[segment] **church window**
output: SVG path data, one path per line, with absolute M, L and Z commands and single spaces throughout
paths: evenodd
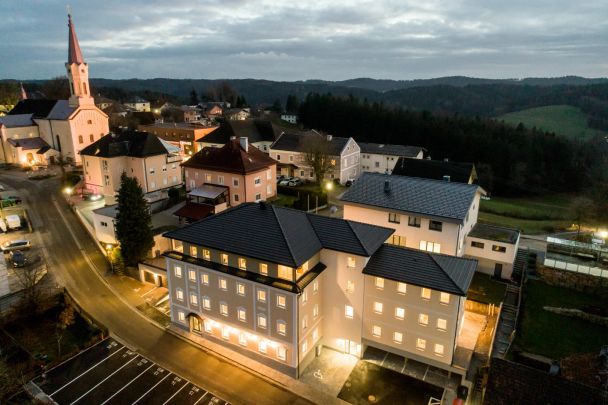
M 83 93 L 86 94 L 87 94 L 87 87 L 86 82 L 84 82 L 82 83 L 83 89 Z
M 83 137 L 84 136 L 80 135 L 78 137 L 79 144 L 82 144 L 83 142 Z
M 92 124 L 92 120 L 87 120 L 87 124 Z
M 92 134 L 90 134 L 90 142 L 94 142 L 94 135 Z

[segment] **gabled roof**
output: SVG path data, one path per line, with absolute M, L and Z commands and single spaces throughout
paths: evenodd
M 220 123 L 219 127 L 198 141 L 201 142 L 215 144 L 225 144 L 233 137 L 247 137 L 250 143 L 265 142 L 273 142 L 279 136 L 280 132 L 278 128 L 273 125 L 270 121 L 257 119 L 248 119 L 246 120 L 227 120 Z
M 388 155 L 404 157 L 413 158 L 417 157 L 420 152 L 425 150 L 424 148 L 416 146 L 412 146 L 389 144 L 365 143 L 357 142 L 361 150 L 361 153 L 370 154 Z
M 271 262 L 293 267 L 299 267 L 323 248 L 341 251 L 363 256 L 369 256 L 392 234 L 394 230 L 338 219 L 320 218 L 316 215 L 296 210 L 274 206 L 264 203 L 244 203 L 183 228 L 166 233 L 165 237 Z
M 48 119 L 59 120 L 65 120 L 69 118 L 76 109 L 76 107 L 69 106 L 69 100 L 58 100 L 53 108 L 49 113 L 47 117 Z
M 251 145 L 248 146 L 248 152 L 241 147 L 239 139 L 234 139 L 228 141 L 225 145 L 219 148 L 215 147 L 205 147 L 182 164 L 183 167 L 203 169 L 243 174 L 250 173 L 262 170 L 276 164 L 275 160 Z
M 450 176 L 450 182 L 468 183 L 471 176 L 475 184 L 477 177 L 475 167 L 473 163 L 465 162 L 457 162 L 422 159 L 400 158 L 397 162 L 392 172 L 393 175 L 398 175 L 442 180 L 446 176 Z
M 270 149 L 284 151 L 303 152 L 308 137 L 318 137 L 324 139 L 328 145 L 328 153 L 333 156 L 340 156 L 347 144 L 350 138 L 339 137 L 323 135 L 313 130 L 305 132 L 298 132 L 282 133 L 279 137 L 270 147 Z M 332 139 L 328 140 L 330 136 Z
M 452 222 L 463 223 L 477 192 L 483 190 L 476 185 L 411 177 L 398 176 L 364 172 L 341 198 L 342 202 L 359 204 L 412 214 L 418 214 Z M 388 180 L 390 191 L 385 191 L 385 184 Z
M 49 114 L 57 102 L 57 100 L 35 99 L 27 99 L 19 101 L 15 107 L 8 113 L 9 115 L 32 114 L 33 118 L 46 118 Z
M 0 126 L 4 126 L 8 128 L 34 126 L 37 124 L 32 120 L 33 114 L 17 114 L 11 115 L 0 116 Z
M 83 149 L 80 154 L 85 156 L 110 157 L 126 156 L 135 157 L 142 157 L 168 154 L 173 152 L 168 150 L 158 137 L 146 132 L 126 131 L 119 134 L 109 134 L 104 136 L 97 141 Z
M 20 147 L 24 150 L 39 150 L 45 148 L 49 148 L 45 150 L 51 149 L 47 142 L 45 142 L 42 138 L 38 137 L 32 137 L 30 138 L 24 138 L 18 139 L 12 138 L 7 140 L 12 146 L 16 147 Z
M 477 267 L 477 261 L 470 259 L 432 253 L 414 249 L 385 244 L 371 256 L 362 273 L 383 278 L 462 296 L 466 295 Z

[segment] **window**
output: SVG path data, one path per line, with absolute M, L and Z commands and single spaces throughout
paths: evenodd
M 282 308 L 284 309 L 286 306 L 286 297 L 283 295 L 277 295 L 276 299 L 276 303 L 277 307 Z
M 229 333 L 229 328 L 227 326 L 223 326 L 221 329 L 221 334 L 222 338 L 228 340 L 230 336 Z
M 407 289 L 407 285 L 406 283 L 398 282 L 397 287 L 397 292 L 400 294 L 406 294 Z
M 384 287 L 384 279 L 379 277 L 376 277 L 375 280 L 375 284 L 376 288 L 382 290 Z
M 317 318 L 319 314 L 319 308 L 318 304 L 315 304 L 313 308 L 313 318 Z
M 271 170 L 267 170 L 266 175 L 267 180 L 271 180 L 272 178 L 272 172 Z
M 440 303 L 445 305 L 449 304 L 450 300 L 450 294 L 442 292 L 440 295 Z
M 246 346 L 247 344 L 247 339 L 245 333 L 240 333 L 239 336 L 239 344 L 243 346 Z
M 151 181 L 150 184 L 150 188 L 153 189 L 156 187 L 156 183 L 155 181 Z
M 418 318 L 418 322 L 420 325 L 427 326 L 428 324 L 429 318 L 427 314 L 420 313 Z
M 261 200 L 261 193 L 257 193 L 255 196 L 255 200 L 256 202 Z
M 404 236 L 396 235 L 392 235 L 389 240 L 389 243 L 393 245 L 405 247 L 406 245 L 406 237 Z
M 241 296 L 245 296 L 245 286 L 244 284 L 239 282 L 238 284 L 237 282 L 237 294 Z
M 430 220 L 429 223 L 429 230 L 437 231 L 441 232 L 442 230 L 442 222 L 438 221 Z
M 426 340 L 421 338 L 417 338 L 416 343 L 416 347 L 418 350 L 422 350 L 422 351 L 426 349 Z
M 245 322 L 246 320 L 246 310 L 243 308 L 238 308 L 238 317 L 239 321 Z
M 177 289 L 176 292 L 176 296 L 177 300 L 182 301 L 183 301 L 183 291 L 181 289 Z
M 83 137 L 84 136 L 80 135 L 78 137 L 79 144 L 82 144 L 83 142 Z
M 485 245 L 483 244 L 485 243 L 475 241 L 471 241 L 471 246 L 477 248 L 483 249 Z
M 92 134 L 90 134 L 90 141 L 91 143 L 94 142 L 94 135 Z
M 196 282 L 196 271 L 194 270 L 189 270 L 189 280 L 195 282 Z
M 372 334 L 373 336 L 378 338 L 381 337 L 382 330 L 380 326 L 376 325 L 373 325 L 372 330 Z
M 225 278 L 221 278 L 221 276 L 218 281 L 219 283 L 219 288 L 222 290 L 226 291 L 227 289 L 227 280 Z
M 220 305 L 220 314 L 224 316 L 228 316 L 228 306 L 225 302 L 221 302 Z
M 378 314 L 382 314 L 383 310 L 383 303 L 379 302 L 374 302 L 373 307 L 374 312 Z
M 265 340 L 261 340 L 258 345 L 259 352 L 265 354 L 267 353 L 267 341 Z
M 439 318 L 437 320 L 437 329 L 443 331 L 447 330 L 447 322 L 445 319 Z
M 286 324 L 284 321 L 280 320 L 278 320 L 277 323 L 277 333 L 283 336 L 287 335 L 286 334 Z
M 203 323 L 204 324 L 204 328 L 207 333 L 212 333 L 212 324 L 210 320 L 209 319 L 205 319 Z
M 224 265 L 228 265 L 228 255 L 226 254 L 221 254 L 221 263 Z
M 314 328 L 312 336 L 313 342 L 317 340 L 318 338 L 318 328 Z
M 197 294 L 191 293 L 190 296 L 190 303 L 193 305 L 198 305 L 198 299 L 196 295 Z
M 268 275 L 268 265 L 264 263 L 260 263 L 259 266 L 259 273 L 263 275 Z
M 259 177 L 255 177 L 254 179 L 254 183 L 256 186 L 261 184 L 261 178 Z
M 429 252 L 440 253 L 441 248 L 439 243 L 428 242 L 423 240 L 421 241 L 420 242 L 420 250 L 428 251 Z
M 380 162 L 377 162 L 376 160 L 375 164 L 375 168 L 379 168 L 380 166 Z
M 506 247 L 502 246 L 494 245 L 492 247 L 492 251 L 496 252 L 505 253 L 506 251 Z
M 211 302 L 209 297 L 203 297 L 202 302 L 203 308 L 207 310 L 210 310 L 211 308 Z
M 430 300 L 431 296 L 431 290 L 427 288 L 422 288 L 421 291 L 421 298 L 423 298 L 425 300 Z
M 264 290 L 257 290 L 257 297 L 258 301 L 262 302 L 266 302 L 266 291 Z
M 281 160 L 281 156 L 279 155 L 277 155 L 277 160 L 280 161 Z
M 109 175 L 104 175 L 104 184 L 105 186 L 109 186 L 110 184 L 110 179 Z
M 409 216 L 408 221 L 408 226 L 420 228 L 421 224 L 421 218 L 419 217 Z
M 308 317 L 306 316 L 304 316 L 302 320 L 302 329 L 304 330 L 308 328 Z
M 257 323 L 259 328 L 266 329 L 267 325 L 267 319 L 265 314 L 259 314 L 257 318 Z
M 396 307 L 395 310 L 395 318 L 401 320 L 403 320 L 405 316 L 405 309 L 401 307 Z
M 243 270 L 246 270 L 246 259 L 244 258 L 239 258 L 238 260 L 239 264 L 239 268 Z
M 205 176 L 205 180 L 208 184 L 209 183 L 212 181 L 212 176 L 210 174 L 206 174 Z
M 302 353 L 306 353 L 308 350 L 308 343 L 306 339 L 302 344 Z
M 190 255 L 194 257 L 196 257 L 198 252 L 197 251 L 197 247 L 195 246 L 191 246 L 190 249 Z
M 182 268 L 179 266 L 175 266 L 174 268 L 174 272 L 176 277 L 181 278 L 182 276 Z
M 234 200 L 235 202 L 239 202 L 239 196 L 238 194 L 234 194 Z
M 208 260 L 210 260 L 210 251 L 207 249 L 203 249 L 203 256 L 204 260 L 210 261 Z
M 400 215 L 395 213 L 389 213 L 388 222 L 393 223 L 399 224 L 400 222 Z
M 294 158 L 293 155 L 290 155 L 289 157 L 289 161 L 292 162 L 293 162 Z
M 167 171 L 167 167 L 166 165 L 162 165 L 161 170 L 163 171 L 161 172 L 165 172 Z
M 319 288 L 318 281 L 319 280 L 315 280 L 313 283 L 313 294 L 316 294 L 318 291 L 318 286 Z
M 346 292 L 347 292 L 351 293 L 354 292 L 354 287 L 355 289 L 354 282 L 350 280 L 347 281 L 347 285 Z
M 293 269 L 289 267 L 281 265 L 278 265 L 278 278 L 284 279 L 287 280 L 292 281 L 293 277 Z
M 347 258 L 347 267 L 350 268 L 354 268 L 356 263 L 355 257 L 349 256 Z
M 393 335 L 393 341 L 398 344 L 401 344 L 403 340 L 403 334 L 400 332 L 394 332 Z
M 304 291 L 302 294 L 302 304 L 306 304 L 308 301 L 308 296 L 307 291 Z
M 435 355 L 439 356 L 443 356 L 444 354 L 444 346 L 440 344 L 435 344 L 434 347 L 434 351 Z
M 304 170 L 300 170 L 300 177 L 304 177 Z
M 209 275 L 205 273 L 204 272 L 201 276 L 202 281 L 203 285 L 209 285 Z
M 224 183 L 224 176 L 218 175 L 218 184 L 223 185 Z
M 279 346 L 277 349 L 277 359 L 285 361 L 286 359 L 286 350 L 284 346 Z
M 233 185 L 234 187 L 238 187 L 239 185 L 239 179 L 235 178 L 233 178 Z
M 149 172 L 151 173 L 149 174 L 153 174 L 155 173 L 155 169 L 154 167 L 150 167 Z
M 354 310 L 352 306 L 348 305 L 346 305 L 345 308 L 345 317 L 351 319 L 353 319 L 354 315 Z
M 186 321 L 185 320 L 185 316 L 184 312 L 180 311 L 178 313 L 178 320 L 182 322 Z
M 106 227 L 108 227 L 108 223 L 106 222 L 102 222 L 104 221 L 100 222 L 101 226 Z
M 92 124 L 92 120 L 87 120 L 87 124 L 90 124 L 88 125 Z

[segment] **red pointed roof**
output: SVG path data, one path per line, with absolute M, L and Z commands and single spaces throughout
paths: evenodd
M 68 14 L 68 18 L 69 36 L 68 38 L 69 44 L 68 63 L 71 64 L 73 63 L 80 64 L 84 63 L 84 61 L 74 27 L 70 14 Z

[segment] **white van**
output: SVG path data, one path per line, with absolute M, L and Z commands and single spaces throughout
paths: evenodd
M 6 222 L 8 226 L 8 229 L 14 230 L 15 229 L 20 229 L 21 227 L 21 220 L 19 216 L 20 215 L 7 215 L 6 218 Z

